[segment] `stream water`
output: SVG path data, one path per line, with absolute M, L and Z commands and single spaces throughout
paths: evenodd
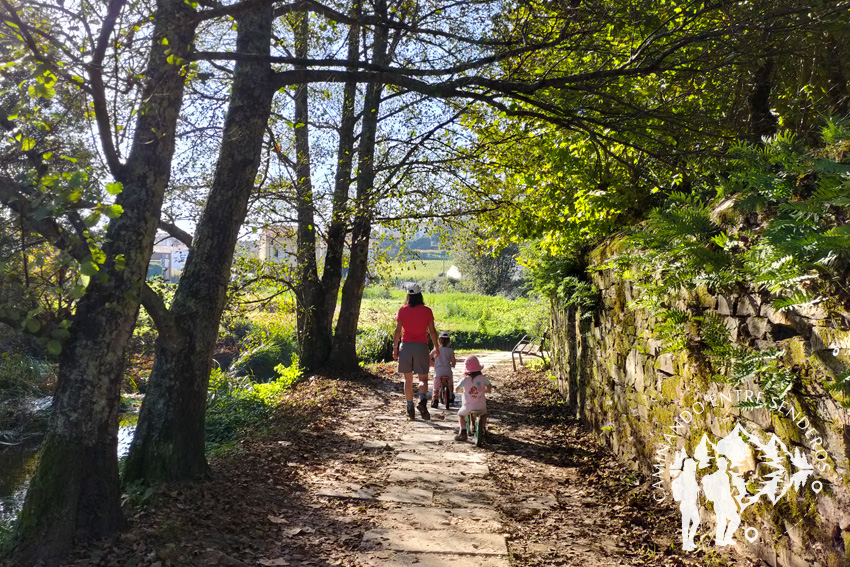
M 0 448 L 0 525 L 13 521 L 22 507 L 29 481 L 35 471 L 38 454 L 38 447 L 19 448 L 13 446 Z M 138 413 L 127 413 L 120 416 L 118 438 L 118 458 L 122 459 L 127 455 L 138 419 Z M 38 409 L 43 410 L 49 407 L 51 398 L 45 398 L 32 401 L 38 405 Z

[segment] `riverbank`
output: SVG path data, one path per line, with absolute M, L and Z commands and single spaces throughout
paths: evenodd
M 30 412 L 34 414 L 27 418 L 28 426 L 23 432 L 0 444 L 0 529 L 14 521 L 23 504 L 30 479 L 34 473 L 38 460 L 38 449 L 46 428 L 52 402 L 51 396 L 18 400 L 18 413 Z M 138 419 L 141 397 L 127 398 L 123 406 L 126 411 L 120 415 L 118 438 L 118 458 L 123 459 L 128 453 Z

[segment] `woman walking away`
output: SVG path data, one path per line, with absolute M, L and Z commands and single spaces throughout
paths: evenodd
M 435 356 L 439 356 L 440 352 L 432 310 L 425 305 L 420 286 L 414 283 L 407 291 L 404 304 L 399 310 L 396 318 L 397 323 L 393 339 L 393 358 L 398 361 L 398 372 L 403 373 L 405 380 L 405 392 L 408 419 L 415 419 L 413 388 L 413 374 L 417 373 L 419 380 L 419 401 L 418 406 L 422 419 L 429 420 L 430 416 L 427 406 L 428 377 L 430 365 L 430 358 L 428 346 L 429 333 L 434 347 Z

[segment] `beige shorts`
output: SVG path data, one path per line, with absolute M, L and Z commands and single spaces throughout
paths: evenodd
M 427 343 L 401 343 L 399 350 L 398 369 L 398 373 L 414 373 L 420 375 L 428 375 L 430 367 L 430 355 Z

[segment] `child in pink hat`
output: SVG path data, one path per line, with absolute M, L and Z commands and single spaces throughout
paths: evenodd
M 483 367 L 476 356 L 469 356 L 465 362 L 465 373 L 463 378 L 456 389 L 456 392 L 463 392 L 462 406 L 458 412 L 460 429 L 455 437 L 455 441 L 464 441 L 468 438 L 465 423 L 465 417 L 474 411 L 478 412 L 480 419 L 485 420 L 487 410 L 485 394 L 491 392 L 491 383 L 487 377 L 482 374 Z

